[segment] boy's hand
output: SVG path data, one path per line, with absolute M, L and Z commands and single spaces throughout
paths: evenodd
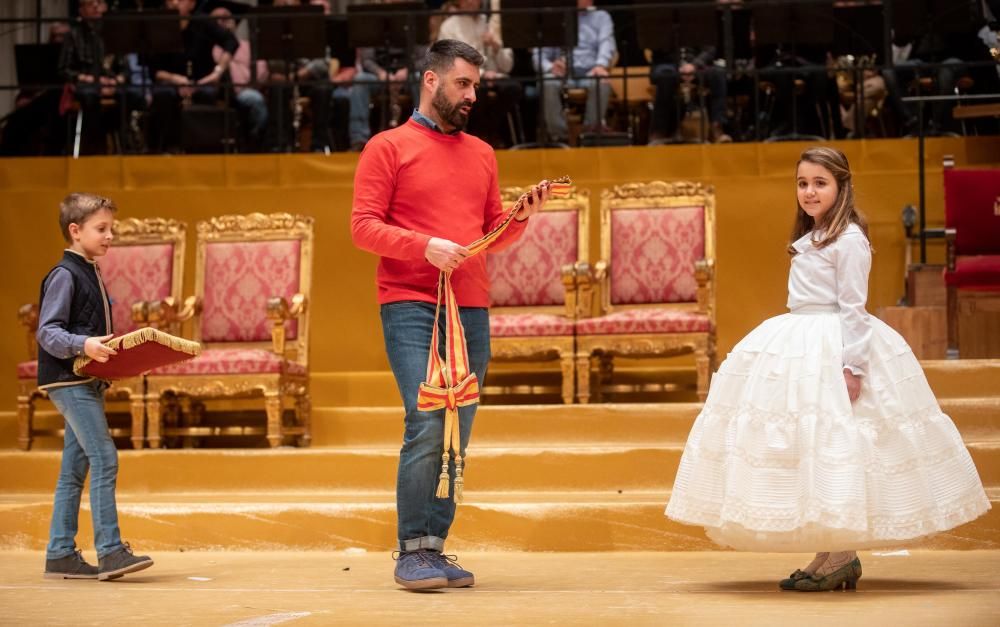
M 117 354 L 117 352 L 103 343 L 111 339 L 114 335 L 107 335 L 100 337 L 90 337 L 85 340 L 84 351 L 87 356 L 98 362 L 103 363 L 108 361 L 110 357 Z

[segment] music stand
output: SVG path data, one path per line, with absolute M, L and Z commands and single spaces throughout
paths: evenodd
M 513 148 L 568 147 L 563 143 L 549 141 L 544 102 L 544 85 L 545 77 L 542 68 L 543 47 L 559 47 L 567 50 L 567 76 L 572 73 L 572 51 L 578 44 L 577 0 L 541 0 L 543 6 L 539 8 L 537 0 L 504 0 L 503 7 L 502 37 L 505 46 L 512 48 L 538 48 L 539 111 L 536 142 L 519 145 Z M 535 12 L 506 12 L 510 9 L 535 9 Z
M 347 7 L 347 45 L 352 48 L 383 48 L 388 52 L 391 48 L 404 49 L 408 76 L 413 80 L 416 67 L 413 57 L 413 50 L 419 43 L 428 42 L 430 38 L 428 17 L 425 13 L 426 7 L 422 2 L 396 2 L 382 5 L 353 5 Z M 383 68 L 387 71 L 384 83 L 385 94 L 390 95 L 392 87 L 390 77 L 393 70 L 402 68 Z M 385 128 L 388 122 L 389 106 L 381 107 L 381 127 Z
M 834 11 L 832 2 L 820 4 L 796 5 L 763 5 L 756 3 L 751 5 L 755 35 L 757 45 L 776 45 L 780 48 L 788 43 L 794 47 L 797 44 L 832 44 L 834 40 Z
M 14 48 L 17 82 L 19 87 L 40 87 L 53 88 L 62 82 L 58 69 L 59 59 L 61 48 L 61 44 L 16 44 Z
M 892 24 L 896 40 L 902 42 L 910 41 L 926 33 L 947 34 L 962 33 L 969 29 L 974 20 L 982 17 L 981 6 L 979 0 L 912 0 L 906 4 L 906 8 L 895 6 L 892 15 Z
M 251 21 L 251 27 L 256 38 L 257 54 L 258 58 L 268 60 L 280 60 L 284 62 L 287 75 L 292 85 L 292 98 L 297 101 L 300 86 L 296 66 L 296 60 L 304 58 L 318 58 L 326 56 L 326 27 L 322 6 L 304 5 L 303 6 L 259 7 L 250 12 L 255 16 Z M 285 117 L 281 108 L 285 103 L 284 98 L 277 99 L 276 126 L 278 142 L 284 143 L 284 125 Z M 298 150 L 298 134 L 294 133 L 291 144 L 292 150 Z
M 783 47 L 790 44 L 794 52 L 796 45 L 819 45 L 832 46 L 834 39 L 834 7 L 832 2 L 803 5 L 762 5 L 761 1 L 751 4 L 752 17 L 757 46 L 775 45 L 777 49 L 776 57 L 780 66 L 783 53 Z M 798 113 L 797 100 L 793 89 L 791 94 L 792 134 L 785 139 L 805 139 L 811 137 L 798 135 Z M 755 82 L 755 94 L 757 86 Z
M 715 47 L 718 41 L 717 16 L 715 6 L 685 7 L 673 7 L 668 5 L 679 1 L 673 0 L 661 6 L 636 9 L 637 33 L 640 48 L 658 51 L 671 51 L 684 48 L 692 48 Z M 697 92 L 700 108 L 705 109 L 703 89 L 699 83 Z M 701 115 L 701 135 L 703 139 L 707 134 L 706 116 Z M 679 129 L 681 113 L 680 107 L 675 107 L 676 123 Z M 637 4 L 643 4 L 643 0 L 637 0 Z
M 173 10 L 142 10 L 138 11 L 124 11 L 106 15 L 102 18 L 103 26 L 100 32 L 104 45 L 106 54 L 124 57 L 130 54 L 135 54 L 141 57 L 140 64 L 148 69 L 150 56 L 159 54 L 182 53 L 184 49 L 182 34 L 179 24 L 180 14 Z M 124 138 L 127 125 L 127 98 L 122 85 L 119 105 L 120 133 Z M 154 79 L 145 69 L 141 74 L 141 94 L 149 93 L 149 81 Z
M 718 41 L 716 10 L 715 6 L 702 6 L 672 7 L 667 4 L 663 6 L 636 9 L 637 33 L 640 48 L 661 51 L 668 51 L 681 48 L 716 46 Z M 636 0 L 635 4 L 648 4 L 640 0 Z M 684 0 L 672 0 L 676 2 Z

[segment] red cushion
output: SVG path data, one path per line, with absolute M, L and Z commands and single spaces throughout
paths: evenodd
M 34 360 L 17 363 L 17 375 L 18 379 L 37 379 L 38 364 L 37 360 Z
M 287 360 L 267 350 L 261 349 L 233 349 L 205 349 L 197 358 L 153 370 L 150 375 L 196 375 L 261 374 L 285 372 L 293 374 L 302 374 L 306 369 L 301 365 Z
M 980 255 L 982 256 L 960 257 L 956 258 L 956 271 L 945 273 L 945 279 L 948 286 L 961 288 L 1000 289 L 1000 255 Z
M 693 312 L 650 308 L 646 309 L 630 309 L 599 317 L 580 320 L 576 323 L 577 335 L 635 334 L 660 333 L 683 333 L 706 332 L 710 330 L 710 321 L 706 315 Z
M 565 303 L 565 289 L 562 282 L 561 269 L 563 265 L 576 262 L 578 257 L 578 220 L 576 211 L 545 211 L 531 218 L 519 239 L 499 253 L 490 253 L 487 258 L 491 302 L 493 306 L 556 305 Z
M 975 170 L 961 169 L 944 170 L 945 214 L 946 226 L 956 229 L 956 250 L 958 255 L 993 255 L 1000 254 L 1000 217 L 997 213 L 995 204 L 1000 196 L 1000 168 Z
M 568 336 L 573 334 L 573 322 L 563 316 L 547 314 L 490 314 L 490 331 L 492 337 L 560 336 Z

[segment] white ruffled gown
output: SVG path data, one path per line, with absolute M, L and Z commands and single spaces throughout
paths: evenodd
M 853 223 L 834 243 L 820 250 L 811 244 L 812 232 L 796 242 L 789 280 L 789 313 L 766 320 L 736 345 L 713 378 L 707 400 L 690 433 L 665 515 L 682 523 L 704 526 L 712 541 L 741 550 L 776 552 L 840 551 L 891 546 L 956 527 L 985 513 L 991 507 L 973 462 L 954 423 L 941 410 L 913 353 L 899 334 L 865 310 L 871 254 L 867 239 Z M 851 405 L 842 373 L 845 366 L 863 377 L 860 398 Z

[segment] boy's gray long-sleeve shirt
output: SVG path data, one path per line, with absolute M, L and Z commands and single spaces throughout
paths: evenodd
M 71 273 L 64 268 L 59 267 L 52 271 L 44 283 L 44 297 L 40 306 L 38 327 L 36 337 L 41 349 L 58 359 L 66 359 L 83 354 L 84 344 L 88 336 L 72 334 L 66 330 L 69 323 L 74 289 L 74 282 Z

